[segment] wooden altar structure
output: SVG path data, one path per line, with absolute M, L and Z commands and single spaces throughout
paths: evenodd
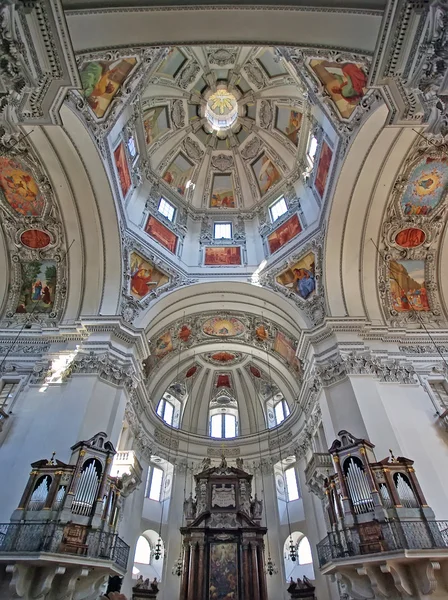
M 181 528 L 183 540 L 183 569 L 181 585 L 180 600 L 267 600 L 266 576 L 264 570 L 264 543 L 263 538 L 267 531 L 261 524 L 263 506 L 260 499 L 251 496 L 253 476 L 243 470 L 241 460 L 237 467 L 229 467 L 224 457 L 218 467 L 210 467 L 210 459 L 203 460 L 203 471 L 195 475 L 196 491 L 196 498 L 189 497 L 184 503 L 186 526 Z

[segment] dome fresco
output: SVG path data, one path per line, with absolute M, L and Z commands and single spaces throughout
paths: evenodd
M 141 100 L 143 122 L 150 167 L 180 197 L 187 200 L 196 208 L 224 209 L 245 208 L 257 203 L 280 186 L 296 168 L 299 161 L 298 146 L 306 103 L 299 80 L 274 48 L 258 47 L 204 47 L 172 47 L 144 90 Z M 180 129 L 190 130 L 181 144 Z M 189 79 L 182 76 L 188 70 Z

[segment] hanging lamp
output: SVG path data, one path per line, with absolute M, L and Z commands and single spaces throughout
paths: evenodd
M 256 422 L 258 437 L 259 450 L 260 464 L 261 490 L 263 498 L 265 520 L 266 522 L 266 528 L 267 530 L 266 537 L 268 553 L 268 557 L 266 563 L 264 567 L 264 571 L 267 575 L 272 576 L 278 573 L 278 569 L 271 557 L 269 537 L 268 517 L 266 503 L 266 497 L 263 478 L 262 460 L 261 441 L 261 436 L 258 418 L 258 413 L 259 412 L 255 411 L 256 417 Z M 255 383 L 255 381 L 252 377 L 253 381 L 253 385 L 255 394 L 257 394 Z M 253 352 L 252 354 L 252 363 L 253 361 Z

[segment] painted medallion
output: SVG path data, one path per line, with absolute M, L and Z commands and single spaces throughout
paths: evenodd
M 232 317 L 223 318 L 225 317 L 214 317 L 207 320 L 203 325 L 203 331 L 206 335 L 220 337 L 234 337 L 243 335 L 245 331 L 245 326 L 241 321 Z
M 411 172 L 408 178 L 408 182 L 401 200 L 401 207 L 405 215 L 414 215 L 427 216 L 438 206 L 445 194 L 448 183 L 448 159 L 437 159 L 430 157 L 426 157 L 417 164 Z
M 395 240 L 396 244 L 401 247 L 406 248 L 414 248 L 419 246 L 425 242 L 426 236 L 422 230 L 418 228 L 409 228 L 401 231 L 396 235 Z
M 35 229 L 30 229 L 25 231 L 21 234 L 20 239 L 21 243 L 25 246 L 32 249 L 42 249 L 46 247 L 50 244 L 51 240 L 50 236 L 45 232 L 41 230 Z

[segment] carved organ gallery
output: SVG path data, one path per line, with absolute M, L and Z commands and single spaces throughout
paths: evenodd
M 448 357 L 448 281 L 446 277 L 448 193 L 447 6 L 442 0 L 320 0 L 249 3 L 121 0 L 18 0 L 0 2 L 0 477 L 0 600 L 289 600 L 447 599 L 448 595 Z

